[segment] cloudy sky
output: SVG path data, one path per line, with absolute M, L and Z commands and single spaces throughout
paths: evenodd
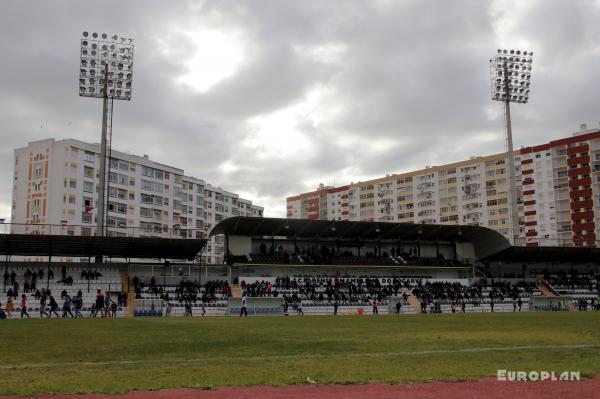
M 115 102 L 113 148 L 137 154 L 148 154 L 151 159 L 177 167 L 265 206 L 267 216 L 285 216 L 285 197 L 312 190 L 321 182 L 337 185 L 504 150 L 502 104 L 490 101 L 488 61 L 498 47 L 532 50 L 534 54 L 531 103 L 513 106 L 513 126 L 516 146 L 537 144 L 573 133 L 583 123 L 598 129 L 600 105 L 600 1 L 585 0 L 451 1 L 383 1 L 282 0 L 101 2 L 4 0 L 0 4 L 0 217 L 10 217 L 13 150 L 29 141 L 53 137 L 99 142 L 101 101 L 77 96 L 79 41 L 83 30 L 135 37 L 134 97 L 131 102 Z

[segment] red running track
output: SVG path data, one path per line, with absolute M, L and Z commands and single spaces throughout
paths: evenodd
M 550 397 L 555 398 L 600 398 L 600 376 L 592 379 L 574 382 L 556 381 L 521 382 L 501 382 L 493 378 L 463 381 L 437 381 L 426 383 L 417 383 L 401 385 L 392 385 L 376 383 L 357 385 L 294 385 L 278 387 L 268 386 L 234 387 L 224 387 L 211 390 L 202 390 L 186 388 L 155 391 L 134 391 L 117 395 L 86 394 L 78 395 L 41 395 L 26 397 L 30 399 L 195 399 L 251 399 L 258 398 L 281 399 L 323 399 L 327 398 L 362 399 L 397 399 L 432 398 L 445 399 L 468 398 L 496 399 L 529 399 Z M 8 399 L 8 396 L 0 396 L 0 399 Z

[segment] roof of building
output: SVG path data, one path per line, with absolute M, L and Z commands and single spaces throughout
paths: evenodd
M 567 263 L 600 263 L 600 248 L 586 247 L 553 247 L 549 246 L 537 247 L 522 247 L 510 247 L 489 256 L 483 260 L 487 261 L 518 262 L 544 262 Z
M 86 236 L 51 235 L 11 234 L 0 234 L 0 255 L 46 256 L 59 256 L 88 257 L 103 256 L 119 258 L 188 259 L 193 260 L 206 244 L 206 239 L 174 239 L 135 237 L 108 237 Z
M 489 228 L 473 226 L 443 225 L 353 221 L 337 221 L 273 218 L 245 217 L 232 217 L 222 221 L 211 230 L 211 236 L 221 234 L 247 236 L 280 236 L 300 238 L 322 238 L 352 240 L 422 241 L 469 242 L 474 243 L 475 253 L 478 258 L 484 257 L 510 247 L 509 241 L 499 233 Z

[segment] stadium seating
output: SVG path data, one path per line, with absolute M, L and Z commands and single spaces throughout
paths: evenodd
M 117 294 L 123 291 L 123 287 L 120 274 L 118 269 L 109 267 L 95 268 L 91 270 L 97 272 L 97 277 L 89 279 L 82 277 L 81 268 L 65 268 L 66 277 L 72 277 L 72 283 L 67 279 L 63 279 L 62 267 L 36 267 L 35 271 L 43 270 L 43 278 L 38 278 L 35 285 L 35 289 L 31 289 L 32 277 L 24 278 L 25 273 L 28 269 L 33 273 L 33 268 L 12 265 L 7 268 L 8 274 L 16 273 L 15 281 L 19 284 L 17 293 L 8 280 L 6 286 L 2 280 L 2 306 L 5 307 L 8 291 L 12 287 L 13 293 L 17 298 L 13 300 L 15 307 L 14 316 L 20 313 L 21 294 L 25 293 L 28 297 L 28 310 L 31 317 L 39 317 L 40 300 L 35 297 L 36 290 L 49 289 L 59 305 L 59 314 L 61 314 L 63 302 L 60 297 L 63 291 L 73 298 L 81 291 L 83 300 L 82 313 L 85 316 L 89 315 L 96 298 L 96 291 L 99 289 L 106 293 L 110 293 L 112 300 L 117 303 Z M 118 306 L 117 316 L 123 316 L 123 309 Z M 50 269 L 55 277 L 48 280 L 48 273 Z M 25 291 L 26 284 L 31 288 Z

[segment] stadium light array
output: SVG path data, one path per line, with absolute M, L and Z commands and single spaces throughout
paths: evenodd
M 111 99 L 130 100 L 132 95 L 133 61 L 134 50 L 133 39 L 113 35 L 110 39 L 106 33 L 102 34 L 83 32 L 83 38 L 81 39 L 79 89 L 80 96 L 87 97 L 104 98 L 105 94 Z
M 490 61 L 491 99 L 504 103 L 505 117 L 506 143 L 508 156 L 507 162 L 508 176 L 510 224 L 510 235 L 514 246 L 520 235 L 520 231 L 514 159 L 513 152 L 514 152 L 510 111 L 510 102 L 525 104 L 529 102 L 530 92 L 533 52 L 529 51 L 498 49 L 496 54 Z
M 506 102 L 527 103 L 529 99 L 530 89 L 533 53 L 529 51 L 513 50 L 506 50 L 498 49 L 495 57 L 490 60 L 490 64 L 492 71 L 491 82 L 492 100 Z
M 86 31 L 82 33 L 80 52 L 79 95 L 83 97 L 103 98 L 103 106 L 102 129 L 99 173 L 98 200 L 96 236 L 105 236 L 106 214 L 106 208 L 108 189 L 107 172 L 109 168 L 112 134 L 113 100 L 131 100 L 132 94 L 134 46 L 133 39 L 114 35 L 110 37 L 105 33 L 99 34 L 95 32 L 90 33 Z

